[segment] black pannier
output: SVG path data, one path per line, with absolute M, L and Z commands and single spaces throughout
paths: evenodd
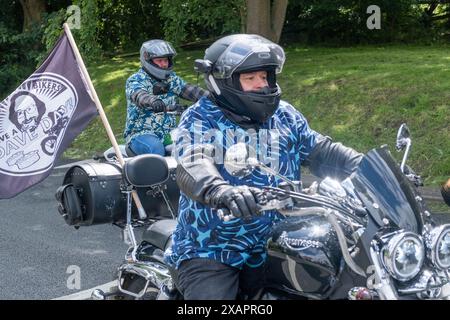
M 55 195 L 59 203 L 58 210 L 64 218 L 67 224 L 77 227 L 109 223 L 123 223 L 126 219 L 126 195 L 121 192 L 122 176 L 120 167 L 114 164 L 93 162 L 73 166 L 66 173 L 61 187 L 59 187 Z M 153 218 L 172 218 L 170 211 L 161 192 L 165 192 L 175 214 L 178 212 L 179 189 L 176 183 L 176 160 L 170 157 L 165 157 L 170 171 L 169 179 L 165 183 L 151 187 L 137 188 L 139 197 L 148 217 Z M 133 200 L 132 204 L 132 217 L 137 218 L 139 214 Z

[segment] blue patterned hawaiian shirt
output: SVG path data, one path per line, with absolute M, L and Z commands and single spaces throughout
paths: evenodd
M 132 94 L 139 90 L 144 90 L 152 94 L 154 84 L 159 81 L 151 77 L 141 68 L 135 73 L 129 77 L 126 84 L 127 114 L 124 135 L 127 143 L 134 137 L 141 135 L 150 133 L 155 135 L 162 141 L 176 126 L 176 116 L 163 113 L 155 113 L 150 110 L 136 106 L 131 99 Z M 175 72 L 172 72 L 166 81 L 169 85 L 169 89 L 168 93 L 157 96 L 168 106 L 178 103 L 178 97 L 186 84 Z
M 244 142 L 255 147 L 260 161 L 276 170 L 281 174 L 292 180 L 300 180 L 300 165 L 315 146 L 317 133 L 309 128 L 307 121 L 300 112 L 286 102 L 281 101 L 275 113 L 258 131 L 250 130 L 246 131 L 225 117 L 221 110 L 206 98 L 202 98 L 185 112 L 178 126 L 176 138 L 176 156 L 184 155 L 192 144 L 213 144 L 216 149 L 215 164 L 222 177 L 232 185 L 265 186 L 277 186 L 280 181 L 274 177 L 264 174 L 257 169 L 244 178 L 238 178 L 228 173 L 220 159 L 226 151 L 229 146 L 239 142 Z M 181 192 L 179 204 L 178 224 L 172 238 L 173 244 L 165 253 L 166 262 L 177 268 L 182 261 L 193 258 L 209 258 L 240 269 L 246 264 L 251 267 L 260 266 L 266 259 L 266 245 L 273 223 L 282 218 L 276 211 L 268 211 L 248 221 L 236 218 L 226 222 L 218 218 L 217 211 L 191 199 Z

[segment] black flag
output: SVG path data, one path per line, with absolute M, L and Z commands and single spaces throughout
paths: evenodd
M 97 113 L 97 109 L 89 91 L 74 54 L 66 33 L 63 33 L 52 51 L 42 65 L 11 94 L 0 104 L 0 199 L 13 197 L 30 187 L 46 178 L 50 173 L 56 160 Z

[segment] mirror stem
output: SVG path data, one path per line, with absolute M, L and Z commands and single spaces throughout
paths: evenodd
M 410 150 L 411 144 L 411 140 L 412 139 L 408 138 L 406 140 L 406 148 L 400 167 L 401 170 L 404 174 L 404 168 L 406 161 L 407 158 Z

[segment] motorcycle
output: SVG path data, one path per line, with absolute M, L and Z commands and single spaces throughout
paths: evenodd
M 257 168 L 282 180 L 278 187 L 263 187 L 265 200 L 258 204 L 260 211 L 277 209 L 285 218 L 275 224 L 267 243 L 268 255 L 264 289 L 255 299 L 267 300 L 278 299 L 348 299 L 355 300 L 378 299 L 450 299 L 450 224 L 437 225 L 417 188 L 422 180 L 405 164 L 412 144 L 408 127 L 403 124 L 398 131 L 396 149 L 405 153 L 399 167 L 386 145 L 369 151 L 363 158 L 355 172 L 341 183 L 328 177 L 305 188 L 299 182 L 291 181 L 249 156 L 248 146 L 239 142 L 226 151 L 224 165 L 229 174 L 243 177 Z M 170 166 L 167 158 L 151 155 L 136 156 L 124 164 L 121 190 L 126 194 L 126 220 L 123 228 L 130 245 L 122 265 L 118 268 L 117 291 L 106 293 L 96 289 L 92 293 L 92 299 L 108 299 L 112 298 L 174 300 L 183 298 L 177 288 L 176 273 L 163 260 L 164 251 L 171 245 L 171 237 L 176 225 L 176 218 L 155 219 L 149 218 L 145 222 L 133 216 L 130 193 L 133 189 L 158 187 L 162 190 L 170 177 Z M 138 226 L 144 227 L 141 243 L 136 242 L 133 229 Z M 221 209 L 217 214 L 224 220 L 232 219 L 231 213 Z M 71 208 L 64 207 L 65 201 L 60 205 L 69 212 Z M 148 167 L 156 169 L 149 172 Z

